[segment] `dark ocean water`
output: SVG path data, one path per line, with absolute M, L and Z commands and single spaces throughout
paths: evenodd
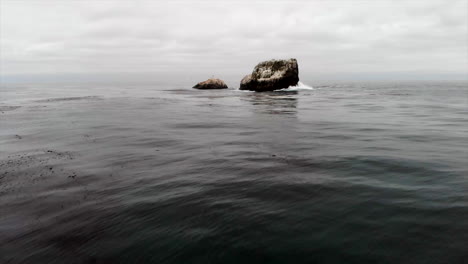
M 314 88 L 266 93 L 241 92 L 234 90 L 198 91 L 184 85 L 164 84 L 106 84 L 2 85 L 0 103 L 0 263 L 423 263 L 468 263 L 468 82 L 322 82 L 313 84 Z

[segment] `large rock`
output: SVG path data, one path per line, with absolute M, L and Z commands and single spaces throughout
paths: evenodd
M 212 78 L 205 81 L 199 83 L 194 86 L 193 88 L 200 89 L 227 89 L 228 87 L 225 82 L 219 79 Z
M 251 74 L 244 77 L 241 81 L 240 86 L 240 90 L 250 90 L 259 92 L 264 91 L 271 91 L 286 88 L 297 85 L 299 79 L 298 75 L 299 75 L 297 60 L 292 58 L 288 60 L 273 60 L 261 62 L 256 66 Z

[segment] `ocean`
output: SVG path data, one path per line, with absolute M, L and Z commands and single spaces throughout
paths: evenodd
M 320 81 L 276 92 L 257 93 L 235 90 L 196 90 L 182 83 L 107 83 L 1 84 L 0 96 L 0 263 L 307 263 L 468 263 L 468 81 L 351 81 Z

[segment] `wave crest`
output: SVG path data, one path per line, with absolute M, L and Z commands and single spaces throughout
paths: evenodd
M 280 91 L 292 91 L 309 90 L 313 90 L 315 89 L 311 86 L 305 84 L 299 81 L 296 86 L 291 86 L 287 88 L 279 90 Z

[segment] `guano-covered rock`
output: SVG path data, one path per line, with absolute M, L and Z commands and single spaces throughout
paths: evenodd
M 297 60 L 292 58 L 288 60 L 272 60 L 261 62 L 254 68 L 253 72 L 242 79 L 240 85 L 240 90 L 250 90 L 259 92 L 266 91 L 270 91 L 287 88 L 291 86 L 295 86 L 299 81 L 299 73 Z

